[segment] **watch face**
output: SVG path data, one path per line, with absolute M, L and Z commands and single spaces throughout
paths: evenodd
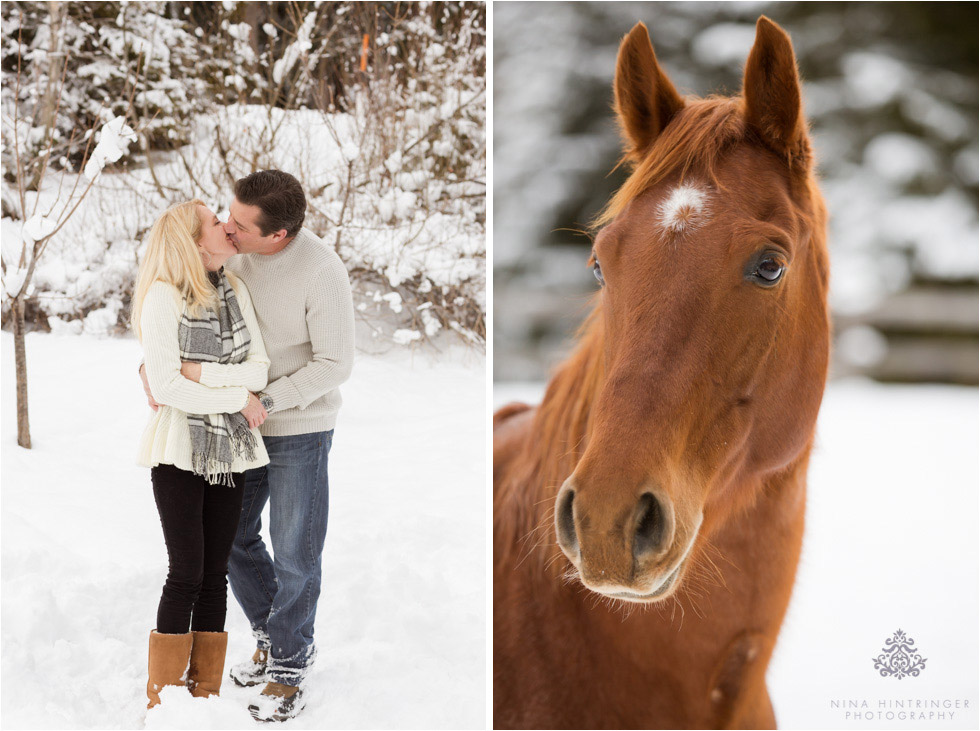
M 267 412 L 271 412 L 273 408 L 274 402 L 271 396 L 263 393 L 259 398 L 261 405 L 265 408 Z

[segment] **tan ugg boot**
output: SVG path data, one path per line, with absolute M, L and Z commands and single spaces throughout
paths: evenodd
M 219 695 L 227 647 L 227 632 L 205 632 L 193 631 L 193 641 L 187 678 L 187 685 L 193 697 L 202 697 L 206 698 L 212 695 Z
M 191 653 L 193 638 L 190 632 L 183 634 L 162 634 L 152 629 L 149 639 L 147 695 L 149 701 L 147 708 L 152 708 L 160 703 L 159 691 L 166 685 L 182 686 L 184 673 L 187 668 Z

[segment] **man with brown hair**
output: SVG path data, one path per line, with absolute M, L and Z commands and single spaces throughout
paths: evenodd
M 278 170 L 258 171 L 237 181 L 225 232 L 243 256 L 235 257 L 226 266 L 246 284 L 271 363 L 268 385 L 259 396 L 269 415 L 260 428 L 271 462 L 265 467 L 247 471 L 241 518 L 228 564 L 231 589 L 249 620 L 258 645 L 253 658 L 232 668 L 230 674 L 237 685 L 267 685 L 249 707 L 255 719 L 284 721 L 303 710 L 300 686 L 315 657 L 314 622 L 321 581 L 321 559 L 328 518 L 327 461 L 341 399 L 338 386 L 349 377 L 353 361 L 354 323 L 352 296 L 347 271 L 336 252 L 305 227 L 306 198 L 296 178 Z M 270 534 L 274 560 L 260 536 L 261 514 L 267 502 L 270 506 Z M 223 386 L 219 379 L 210 374 L 207 386 Z
M 225 232 L 244 256 L 233 258 L 229 268 L 243 280 L 251 295 L 270 360 L 269 384 L 259 396 L 270 415 L 260 429 L 272 462 L 266 467 L 247 472 L 241 520 L 229 564 L 230 585 L 250 622 L 258 644 L 256 661 L 232 669 L 232 678 L 241 684 L 258 684 L 265 649 L 267 685 L 250 709 L 261 720 L 284 720 L 302 710 L 299 687 L 314 658 L 313 626 L 320 588 L 322 550 L 327 526 L 328 504 L 327 460 L 341 399 L 338 386 L 349 377 L 353 360 L 353 304 L 347 273 L 337 253 L 303 226 L 307 199 L 298 181 L 286 172 L 271 170 L 254 173 L 237 181 Z M 273 562 L 259 534 L 261 514 L 266 502 L 270 502 L 270 534 L 274 556 Z

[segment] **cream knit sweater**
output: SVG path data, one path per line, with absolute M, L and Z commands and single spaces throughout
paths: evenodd
M 234 257 L 225 265 L 247 285 L 270 359 L 269 384 L 262 390 L 275 401 L 268 418 L 260 428 L 262 436 L 289 436 L 333 429 L 341 403 L 339 387 L 351 374 L 354 352 L 354 320 L 352 296 L 347 272 L 339 256 L 311 231 L 303 229 L 281 251 L 271 255 L 247 254 Z M 204 364 L 201 383 L 211 386 L 230 386 L 208 364 Z
M 250 351 L 246 360 L 238 364 L 203 363 L 200 383 L 186 379 L 180 372 L 181 364 L 178 329 L 185 305 L 178 288 L 158 280 L 151 286 L 144 301 L 140 321 L 146 373 L 153 398 L 162 405 L 151 416 L 139 443 L 138 464 L 150 467 L 162 464 L 170 464 L 187 471 L 192 471 L 192 450 L 186 414 L 213 414 L 238 412 L 247 405 L 249 391 L 258 391 L 266 386 L 270 363 L 248 291 L 242 283 L 229 276 L 251 339 Z M 253 428 L 257 443 L 253 462 L 236 457 L 231 468 L 234 473 L 269 464 L 269 458 L 258 430 Z

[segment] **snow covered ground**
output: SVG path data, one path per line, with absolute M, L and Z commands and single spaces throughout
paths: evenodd
M 290 728 L 482 728 L 485 722 L 486 630 L 485 367 L 483 353 L 458 346 L 441 355 L 400 350 L 383 357 L 358 357 L 351 381 L 342 388 L 345 399 L 330 457 L 331 506 L 316 633 L 321 655 L 308 681 L 308 709 Z M 141 350 L 134 339 L 30 334 L 27 339 L 33 451 L 17 448 L 12 335 L 2 335 L 2 728 L 255 728 L 245 706 L 257 689 L 240 689 L 226 678 L 220 698 L 193 699 L 181 689 L 165 689 L 161 707 L 145 710 L 146 647 L 166 569 L 166 553 L 146 470 L 133 464 L 137 442 L 148 414 L 136 372 Z M 229 664 L 248 657 L 254 649 L 247 622 L 229 592 Z
M 853 380 L 830 383 L 819 418 L 817 446 L 811 459 L 806 537 L 795 591 L 767 678 L 780 728 L 978 728 L 978 574 L 978 391 L 970 388 L 934 386 L 896 386 Z M 872 661 L 899 628 L 913 638 L 927 665 L 918 677 L 880 677 Z M 495 408 L 515 399 L 537 404 L 544 388 L 537 384 L 496 384 L 494 391 Z M 916 713 L 946 713 L 909 720 L 909 709 Z M 906 701 L 903 709 L 890 704 L 894 700 Z

